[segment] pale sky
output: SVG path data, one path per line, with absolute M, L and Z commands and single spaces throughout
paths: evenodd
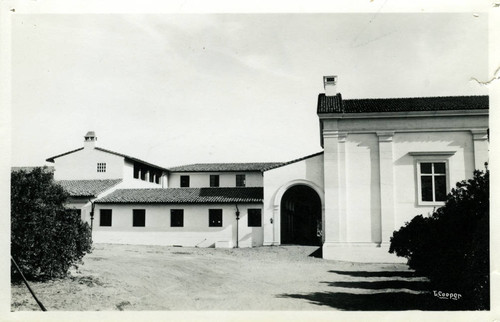
M 15 166 L 43 165 L 46 158 L 83 146 L 83 135 L 91 129 L 98 135 L 98 146 L 129 155 L 166 167 L 190 163 L 225 162 L 286 161 L 321 151 L 318 118 L 316 114 L 317 97 L 323 90 L 322 75 L 339 75 L 338 88 L 344 99 L 358 98 L 475 95 L 488 95 L 487 89 L 470 80 L 474 77 L 483 80 L 488 79 L 488 18 L 486 14 L 459 13 L 447 14 L 440 13 L 368 14 L 252 14 L 114 15 L 20 14 L 12 17 L 12 146 L 11 163 Z

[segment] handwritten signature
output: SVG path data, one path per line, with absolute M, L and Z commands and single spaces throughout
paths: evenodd
M 448 299 L 459 300 L 462 296 L 461 294 L 457 293 L 447 293 L 439 291 L 433 291 L 434 296 L 435 296 L 441 299 Z

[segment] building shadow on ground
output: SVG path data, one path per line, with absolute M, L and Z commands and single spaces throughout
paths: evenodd
M 356 277 L 417 277 L 416 273 L 412 271 L 356 271 L 347 271 L 331 270 L 328 272 L 342 275 L 346 275 Z
M 303 294 L 282 294 L 277 297 L 301 299 L 320 306 L 328 306 L 340 310 L 365 311 L 390 311 L 413 310 L 463 310 L 463 304 L 458 301 L 440 299 L 434 296 L 431 284 L 423 278 L 416 276 L 414 272 L 408 271 L 328 271 L 341 275 L 348 275 L 354 278 L 350 281 L 325 281 L 319 282 L 332 287 L 333 291 L 307 293 Z

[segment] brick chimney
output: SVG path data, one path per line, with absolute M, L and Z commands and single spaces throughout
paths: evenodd
M 88 131 L 86 135 L 84 137 L 84 149 L 94 149 L 96 144 L 97 138 L 94 131 Z
M 323 77 L 325 93 L 326 96 L 335 96 L 337 93 L 337 82 L 338 76 L 334 75 L 332 76 L 325 76 Z

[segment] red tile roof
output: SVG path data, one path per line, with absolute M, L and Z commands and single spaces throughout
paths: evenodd
M 318 114 L 329 113 L 368 113 L 391 112 L 429 111 L 462 110 L 466 110 L 489 109 L 489 96 L 461 96 L 439 97 L 392 98 L 368 99 L 350 99 L 346 100 L 342 98 L 341 93 L 334 96 L 328 96 L 319 93 L 317 111 Z
M 213 203 L 261 203 L 263 199 L 263 187 L 232 187 L 230 188 L 168 188 L 146 189 L 119 189 L 95 202 L 100 203 L 113 204 L 118 203 L 145 203 L 168 204 Z
M 61 185 L 72 197 L 95 197 L 106 190 L 116 185 L 122 181 L 122 179 L 110 179 L 106 180 L 59 180 L 55 182 Z
M 169 168 L 169 171 L 174 172 L 249 172 L 258 171 L 262 172 L 269 168 L 282 164 L 278 162 L 270 162 L 266 163 L 202 163 L 173 167 Z

